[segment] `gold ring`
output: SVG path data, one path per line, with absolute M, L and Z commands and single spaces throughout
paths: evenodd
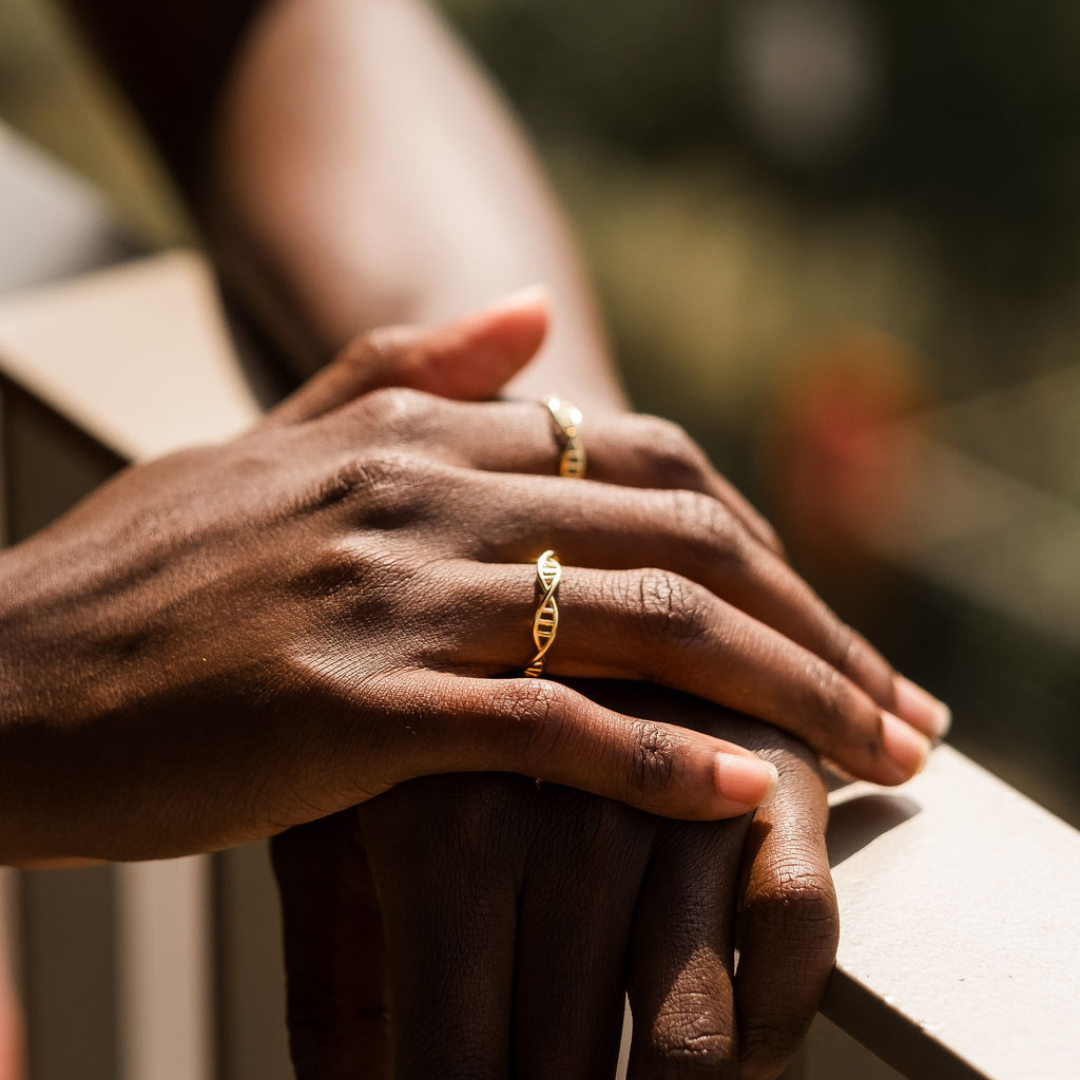
M 556 434 L 561 446 L 559 469 L 560 476 L 570 478 L 585 478 L 587 459 L 585 449 L 580 436 L 580 430 L 583 418 L 581 410 L 572 404 L 554 395 L 548 395 L 541 399 L 543 404 L 548 410 L 556 428 Z
M 534 618 L 533 629 L 533 640 L 538 651 L 525 671 L 526 676 L 537 678 L 543 676 L 545 655 L 553 644 L 558 629 L 559 611 L 555 596 L 561 578 L 562 568 L 557 556 L 553 550 L 547 550 L 539 557 L 536 564 L 538 581 L 542 590 L 542 598 Z

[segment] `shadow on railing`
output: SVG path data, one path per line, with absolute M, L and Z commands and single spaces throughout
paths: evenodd
M 830 864 L 834 868 L 882 835 L 922 812 L 920 804 L 905 795 L 885 793 L 876 793 L 853 797 L 832 809 L 826 835 Z

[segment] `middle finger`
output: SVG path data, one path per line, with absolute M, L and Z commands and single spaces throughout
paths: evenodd
M 683 490 L 630 489 L 588 481 L 521 475 L 498 477 L 486 474 L 481 482 L 466 486 L 478 502 L 470 508 L 473 518 L 484 523 L 473 552 L 482 560 L 496 562 L 528 561 L 544 548 L 553 547 L 568 564 L 609 569 L 663 568 L 695 582 L 812 653 L 864 691 L 879 704 L 931 738 L 943 735 L 949 711 L 896 674 L 886 660 L 860 635 L 841 621 L 781 558 L 749 538 L 744 528 L 724 505 L 710 496 Z

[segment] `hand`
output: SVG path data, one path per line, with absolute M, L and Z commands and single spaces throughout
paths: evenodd
M 170 856 L 225 847 L 355 804 L 410 776 L 464 769 L 518 769 L 677 809 L 696 801 L 706 814 L 739 812 L 771 786 L 772 778 L 750 752 L 712 740 L 686 740 L 673 728 L 634 724 L 540 681 L 489 682 L 449 676 L 442 664 L 483 597 L 468 594 L 474 522 L 436 526 L 438 515 L 456 515 L 448 465 L 414 445 L 397 391 L 354 400 L 386 376 L 443 393 L 471 393 L 476 372 L 496 388 L 534 354 L 546 327 L 546 307 L 535 296 L 434 331 L 393 331 L 369 336 L 249 435 L 226 444 L 188 451 L 126 471 L 50 528 L 4 556 L 0 566 L 0 762 L 0 859 L 21 865 Z M 735 801 L 719 790 L 713 778 L 719 751 L 750 764 Z M 531 568 L 520 566 L 526 607 L 533 589 Z M 514 635 L 528 660 L 528 616 Z M 688 791 L 664 784 L 673 774 Z
M 534 594 L 532 561 L 545 546 L 558 546 L 568 567 L 559 600 L 570 615 L 550 656 L 552 674 L 652 677 L 791 728 L 859 776 L 895 784 L 921 767 L 929 742 L 882 707 L 897 707 L 911 723 L 926 724 L 929 700 L 907 693 L 878 654 L 835 620 L 781 560 L 747 532 L 742 510 L 684 440 L 674 452 L 672 428 L 645 419 L 609 421 L 589 438 L 600 483 L 490 470 L 551 471 L 556 454 L 542 409 L 534 405 L 461 403 L 402 388 L 366 392 L 388 379 L 449 384 L 498 386 L 537 350 L 546 322 L 546 306 L 536 296 L 435 331 L 389 331 L 370 336 L 245 437 L 129 469 L 43 533 L 4 556 L 0 638 L 4 668 L 0 857 L 8 861 L 62 857 L 149 858 L 213 849 L 268 835 L 360 802 L 415 776 L 458 771 L 515 771 L 575 786 L 675 817 L 718 818 L 742 812 L 769 795 L 776 772 L 737 746 L 662 723 L 634 721 L 548 680 L 490 679 L 527 663 Z M 622 486 L 655 484 L 659 467 L 685 485 L 696 482 L 712 494 Z
M 805 747 L 774 729 L 649 687 L 612 684 L 587 690 L 611 708 L 633 707 L 644 716 L 677 715 L 690 726 L 752 746 L 776 763 L 782 778 L 777 799 L 753 816 L 711 824 L 662 820 L 603 799 L 514 777 L 447 776 L 410 783 L 359 808 L 283 834 L 272 842 L 285 922 L 291 1044 L 298 1080 L 390 1079 L 518 1076 L 564 1080 L 613 1076 L 627 987 L 634 1015 L 630 1080 L 737 1075 L 752 1080 L 777 1076 L 797 1048 L 818 1002 L 836 950 L 837 913 L 824 844 L 826 797 L 817 766 Z

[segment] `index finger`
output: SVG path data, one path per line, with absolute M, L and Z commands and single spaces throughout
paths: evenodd
M 825 843 L 825 828 L 828 811 L 825 788 L 816 760 L 809 750 L 795 740 L 777 736 L 777 749 L 759 751 L 776 765 L 782 777 L 774 802 L 756 812 L 746 849 L 746 887 L 740 919 L 740 955 L 735 984 L 740 1054 L 739 1080 L 771 1080 L 780 1074 L 798 1049 L 815 1014 L 834 962 L 839 934 L 838 912 Z
M 718 823 L 670 823 L 661 831 L 639 900 L 630 953 L 627 990 L 634 1024 L 627 1073 L 627 1080 L 716 1080 L 733 1076 L 739 1050 L 733 994 L 735 918 L 739 857 L 749 819 L 745 817 Z

